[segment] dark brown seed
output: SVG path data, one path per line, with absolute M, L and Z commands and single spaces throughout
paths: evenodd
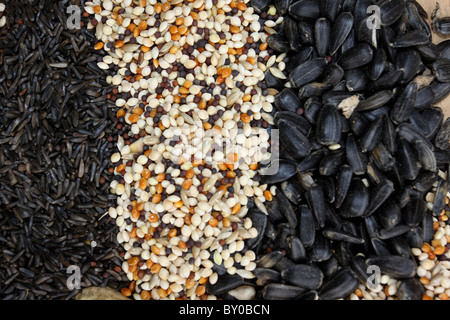
M 359 285 L 359 281 L 355 273 L 349 268 L 343 268 L 330 278 L 327 282 L 323 284 L 319 291 L 319 298 L 323 300 L 334 300 L 343 298 L 349 296 Z
M 334 201 L 335 205 L 336 208 L 340 208 L 340 207 L 346 196 L 351 183 L 352 178 L 353 176 L 353 172 L 350 166 L 348 165 L 343 165 L 339 172 L 338 176 L 337 177 L 336 189 L 335 196 L 336 194 L 335 203 Z
M 294 88 L 299 88 L 315 80 L 322 74 L 325 69 L 327 65 L 327 60 L 324 58 L 316 58 L 314 59 L 308 60 L 304 62 L 299 65 L 291 72 L 289 76 L 289 80 Z
M 313 184 L 308 191 L 308 198 L 307 198 L 315 218 L 317 223 L 320 227 L 324 227 L 325 223 L 325 201 L 323 191 L 318 184 Z
M 302 205 L 300 208 L 300 216 L 299 237 L 301 241 L 305 247 L 310 247 L 314 244 L 315 238 L 315 227 L 316 223 L 315 223 L 313 214 L 308 206 Z
M 300 47 L 300 36 L 298 31 L 298 27 L 296 22 L 288 17 L 287 16 L 283 22 L 283 29 L 285 32 L 286 38 L 287 38 L 290 49 L 291 50 L 296 52 L 299 51 Z
M 287 151 L 290 155 L 296 159 L 300 159 L 306 157 L 311 151 L 311 146 L 308 139 L 302 131 L 298 126 L 293 127 L 290 121 L 280 120 L 277 124 L 279 131 L 281 143 L 284 145 Z
M 352 69 L 347 71 L 345 77 L 346 82 L 346 86 L 349 91 L 353 91 L 358 92 L 363 91 L 367 86 L 368 82 L 367 73 L 364 69 L 360 68 L 358 69 Z
M 329 229 L 324 229 L 323 231 L 323 235 L 327 238 L 333 241 L 345 242 L 355 244 L 363 244 L 364 240 L 360 238 L 356 237 L 351 234 L 346 233 L 346 232 Z
M 450 119 L 446 119 L 440 130 L 437 135 L 435 141 L 437 147 L 443 150 L 448 150 L 450 147 Z
M 395 67 L 396 65 L 397 70 L 405 72 L 403 73 L 400 83 L 408 83 L 421 71 L 422 63 L 420 54 L 414 49 L 408 48 L 400 51 L 399 52 L 396 57 L 396 62 Z
M 415 83 L 410 83 L 402 92 L 396 100 L 392 109 L 391 114 L 391 119 L 394 123 L 398 124 L 407 121 L 410 117 L 413 111 L 414 106 L 418 89 L 418 85 Z
M 244 279 L 238 275 L 225 275 L 220 277 L 218 281 L 213 285 L 208 282 L 207 287 L 207 291 L 211 294 L 217 295 L 225 293 L 243 284 L 244 283 Z
M 285 284 L 272 283 L 265 286 L 262 291 L 262 298 L 265 300 L 293 300 L 298 297 L 302 294 L 306 292 L 307 290 L 299 287 Z
M 434 216 L 438 216 L 445 206 L 445 202 L 446 192 L 448 192 L 448 183 L 446 180 L 440 179 L 437 187 L 437 191 L 435 196 L 433 210 L 433 214 Z
M 314 25 L 305 21 L 300 21 L 298 24 L 298 30 L 300 38 L 300 43 L 304 46 L 311 46 L 315 44 L 314 33 Z M 301 59 L 295 60 L 301 62 L 303 60 Z M 312 47 L 309 48 L 313 49 Z
M 381 24 L 384 26 L 389 26 L 395 23 L 402 15 L 405 5 L 405 1 L 403 0 L 384 0 L 376 4 L 379 6 L 380 10 L 380 14 Z
M 407 258 L 396 256 L 390 255 L 388 256 L 384 256 L 369 258 L 365 261 L 369 266 L 371 265 L 378 266 L 383 273 L 391 276 L 397 279 L 411 278 L 415 275 L 416 271 L 416 267 L 415 263 L 411 260 Z
M 450 34 L 450 18 L 447 17 L 443 18 L 437 19 L 433 21 L 433 29 L 440 34 L 445 36 Z
M 398 169 L 402 177 L 409 180 L 414 180 L 417 176 L 419 172 L 419 169 L 417 165 L 417 159 L 413 152 L 411 147 L 409 143 L 403 139 L 400 139 L 399 144 L 397 149 Z
M 277 34 L 272 34 L 268 36 L 266 41 L 270 48 L 276 51 L 281 52 L 288 52 L 290 49 L 290 45 L 287 39 L 284 38 Z
M 273 283 L 277 283 L 280 281 L 281 277 L 279 272 L 275 270 L 267 268 L 256 268 L 253 272 L 256 278 L 256 284 L 259 286 L 265 286 L 266 284 Z
M 282 15 L 286 14 L 292 2 L 292 0 L 278 0 L 280 1 L 276 1 L 275 4 L 274 4 L 277 11 L 277 14 Z
M 290 236 L 287 240 L 289 248 L 289 256 L 292 261 L 296 263 L 307 260 L 305 247 L 299 238 L 295 236 Z
M 403 48 L 408 47 L 419 46 L 428 44 L 430 40 L 428 34 L 424 31 L 419 30 L 415 30 L 406 33 L 396 38 L 392 44 L 393 48 Z
M 294 92 L 293 90 L 289 89 L 283 89 L 275 98 L 275 99 L 274 103 L 277 109 L 281 111 L 290 111 L 295 113 L 301 105 L 298 97 Z
M 290 5 L 288 10 L 290 15 L 295 18 L 299 20 L 310 19 L 316 19 L 319 17 L 320 13 L 320 6 L 318 2 L 318 1 L 307 0 L 303 0 L 301 1 L 297 1 Z
M 394 191 L 394 184 L 389 180 L 385 180 L 381 182 L 371 191 L 370 201 L 368 206 L 364 215 L 366 216 L 370 215 L 376 211 L 390 196 Z
M 422 299 L 424 290 L 423 286 L 417 279 L 411 278 L 412 279 L 407 279 L 400 281 L 400 284 L 397 290 L 397 295 L 400 301 L 401 300 L 407 300 L 418 301 L 418 300 Z
M 319 143 L 327 146 L 339 143 L 341 139 L 342 135 L 342 124 L 339 112 L 337 108 L 332 105 L 324 105 L 321 110 L 318 116 L 315 135 L 316 139 Z
M 383 120 L 383 116 L 379 116 L 369 127 L 366 132 L 363 136 L 360 141 L 360 145 L 362 152 L 372 151 L 381 140 L 384 125 Z
M 359 44 L 343 53 L 338 60 L 337 63 L 345 70 L 353 69 L 361 67 L 368 64 L 372 61 L 373 55 L 373 50 L 369 44 Z
M 393 98 L 393 94 L 391 90 L 383 90 L 372 96 L 360 102 L 355 110 L 360 112 L 364 111 L 368 111 L 376 109 L 386 104 Z
M 442 109 L 438 107 L 431 107 L 422 111 L 420 115 L 420 119 L 422 119 L 424 123 L 423 130 L 425 132 L 425 137 L 430 140 L 430 141 L 434 139 L 441 128 L 444 120 L 444 114 Z M 413 116 L 415 115 L 413 112 Z M 435 140 L 435 144 L 437 144 L 436 142 Z
M 434 153 L 432 149 L 430 149 L 428 145 L 422 141 L 419 140 L 414 143 L 414 149 L 416 152 L 419 161 L 423 169 L 428 171 L 435 172 L 437 169 L 437 164 L 436 159 Z
M 319 173 L 323 176 L 332 176 L 336 175 L 336 174 L 344 163 L 345 159 L 345 151 L 340 149 L 341 150 L 334 151 L 323 157 L 320 163 L 319 168 Z
M 370 155 L 377 167 L 381 170 L 385 172 L 386 172 L 392 169 L 395 163 L 395 159 L 392 154 L 388 151 L 385 145 L 381 142 L 372 150 L 371 155 Z
M 410 227 L 406 225 L 400 225 L 396 226 L 391 229 L 385 230 L 386 229 L 379 230 L 377 231 L 377 235 L 379 239 L 384 240 L 396 238 L 410 231 Z
M 261 181 L 264 183 L 273 184 L 285 181 L 296 175 L 297 172 L 296 163 L 288 160 L 281 159 L 272 161 L 271 165 L 260 169 Z
M 397 203 L 391 200 L 387 200 L 376 213 L 381 225 L 384 229 L 389 230 L 393 228 L 399 224 L 402 218 L 402 215 L 401 210 Z
M 312 247 L 308 249 L 307 254 L 309 260 L 313 262 L 322 262 L 326 261 L 332 257 L 333 253 L 330 243 L 330 241 L 321 234 L 319 232 L 316 236 L 315 242 L 313 246 Z
M 301 264 L 297 264 L 281 272 L 281 278 L 290 284 L 303 288 L 313 290 L 318 289 L 322 284 L 324 276 L 322 272 L 319 268 L 314 266 Z
M 433 72 L 436 77 L 437 80 L 441 82 L 450 82 L 450 60 L 446 59 L 440 59 L 438 60 L 432 64 L 432 68 Z
M 315 23 L 314 29 L 315 41 L 315 45 L 317 52 L 320 57 L 324 57 L 328 54 L 329 50 L 331 33 L 331 25 L 329 20 L 325 18 L 319 18 Z
M 251 0 L 251 5 L 255 10 L 258 13 L 266 12 L 269 8 L 270 4 L 270 1 L 268 0 Z
M 362 180 L 358 178 L 354 178 L 347 193 L 346 197 L 341 207 L 340 212 L 342 216 L 346 218 L 359 217 L 363 215 L 367 209 L 369 202 L 370 196 L 369 191 L 362 181 Z

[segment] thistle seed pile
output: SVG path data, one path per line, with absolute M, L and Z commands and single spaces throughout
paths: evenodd
M 112 98 L 110 85 L 104 80 L 108 74 L 96 66 L 101 54 L 93 49 L 95 37 L 84 28 L 76 30 L 66 27 L 68 1 L 44 1 L 6 1 L 0 6 L 0 92 L 0 299 L 71 299 L 82 288 L 93 286 L 109 286 L 118 291 L 127 280 L 120 271 L 122 260 L 120 253 L 121 249 L 116 240 L 117 228 L 110 217 L 103 215 L 114 202 L 115 196 L 109 195 L 109 184 L 113 175 L 108 172 L 111 154 L 117 149 L 112 136 L 115 130 L 115 106 L 107 100 Z M 77 268 L 80 277 L 69 281 Z

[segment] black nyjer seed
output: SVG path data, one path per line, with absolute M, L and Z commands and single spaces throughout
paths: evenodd
M 116 127 L 114 104 L 110 102 L 115 96 L 104 79 L 108 75 L 97 67 L 97 61 L 102 58 L 94 51 L 95 36 L 84 29 L 71 29 L 63 22 L 70 21 L 67 11 L 70 1 L 45 1 L 5 1 L 7 25 L 0 29 L 0 244 L 2 248 L 0 262 L 0 299 L 37 300 L 72 299 L 81 289 L 71 289 L 69 277 L 78 271 L 80 288 L 95 286 L 108 286 L 118 290 L 128 281 L 120 271 L 122 260 L 116 238 L 117 228 L 110 217 L 104 215 L 115 199 L 109 195 L 109 182 L 115 177 L 109 172 L 111 155 L 114 151 L 113 138 Z M 88 22 L 83 18 L 80 23 L 85 26 Z

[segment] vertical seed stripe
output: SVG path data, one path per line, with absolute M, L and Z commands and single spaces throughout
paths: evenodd
M 111 156 L 116 179 L 111 183 L 111 192 L 117 195 L 117 207 L 110 207 L 109 212 L 120 229 L 117 238 L 126 251 L 122 267 L 131 283 L 122 293 L 135 299 L 215 299 L 204 290 L 207 283 L 214 284 L 218 277 L 213 264 L 221 265 L 227 273 L 252 278 L 255 255 L 251 250 L 245 250 L 245 240 L 257 237 L 257 231 L 246 217 L 248 199 L 253 197 L 262 203 L 272 200 L 272 194 L 265 184 L 259 184 L 258 163 L 270 158 L 270 138 L 266 129 L 274 123 L 270 115 L 274 98 L 263 81 L 270 57 L 265 40 L 268 34 L 261 29 L 257 16 L 245 1 L 142 1 L 137 3 L 130 0 L 118 1 L 88 1 L 84 10 L 93 16 L 87 28 L 95 29 L 97 40 L 96 49 L 103 48 L 107 54 L 97 66 L 116 72 L 105 80 L 117 88 L 116 106 L 121 109 L 117 112 L 118 152 Z
M 115 202 L 108 189 L 113 176 L 108 170 L 110 156 L 116 149 L 113 135 L 115 131 L 114 105 L 110 100 L 113 94 L 105 78 L 110 72 L 98 68 L 96 63 L 102 59 L 99 51 L 95 51 L 95 37 L 86 28 L 88 14 L 81 16 L 79 29 L 71 29 L 68 24 L 71 1 L 48 1 L 7 0 L 0 3 L 0 219 L 0 300 L 51 300 L 70 299 L 87 287 L 105 286 L 118 291 L 126 282 L 120 273 L 120 247 L 115 240 L 117 228 L 105 213 Z M 79 272 L 79 286 L 71 287 L 68 278 L 75 271 Z

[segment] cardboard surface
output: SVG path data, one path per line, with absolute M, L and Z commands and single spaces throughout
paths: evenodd
M 429 0 L 417 0 L 417 2 L 421 4 L 426 11 L 428 12 L 429 16 L 428 22 L 431 24 L 431 18 L 432 14 L 436 7 L 436 3 L 439 2 L 440 8 L 440 17 L 450 16 L 450 0 L 441 0 L 437 1 Z M 444 110 L 445 118 L 450 117 L 450 96 L 449 96 L 437 105 Z M 433 34 L 433 42 L 437 44 L 445 40 L 450 39 L 450 36 L 445 38 L 437 34 Z

